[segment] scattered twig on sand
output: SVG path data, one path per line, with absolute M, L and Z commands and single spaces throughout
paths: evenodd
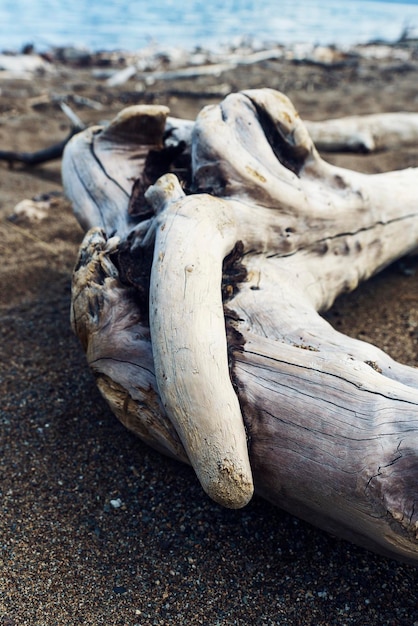
M 15 162 L 18 162 L 28 166 L 35 166 L 53 160 L 61 158 L 66 145 L 72 136 L 85 129 L 85 125 L 70 107 L 63 101 L 60 105 L 61 109 L 70 120 L 72 124 L 70 131 L 65 139 L 46 148 L 33 152 L 24 152 L 0 150 L 0 160 L 6 161 L 12 167 Z

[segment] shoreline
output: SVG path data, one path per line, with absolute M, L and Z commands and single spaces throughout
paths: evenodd
M 53 45 L 40 48 L 29 41 L 15 48 L 5 48 L 0 50 L 0 57 L 7 56 L 36 55 L 51 62 L 96 63 L 101 64 L 117 59 L 145 59 L 160 56 L 164 57 L 167 63 L 187 62 L 186 60 L 197 63 L 199 58 L 216 62 L 226 57 L 238 54 L 245 55 L 275 50 L 278 57 L 289 59 L 303 60 L 300 53 L 311 52 L 317 49 L 333 50 L 337 53 L 362 56 L 363 50 L 390 48 L 410 49 L 416 55 L 418 47 L 418 28 L 405 27 L 396 39 L 373 39 L 342 44 L 335 42 L 322 43 L 306 41 L 283 42 L 270 40 L 266 41 L 258 40 L 252 36 L 243 35 L 234 37 L 232 42 L 225 43 L 217 42 L 210 46 L 197 44 L 189 46 L 174 44 L 164 44 L 153 39 L 146 45 L 133 49 L 120 47 L 106 48 L 92 48 L 88 46 L 68 43 L 60 45 Z M 367 57 L 374 55 L 365 53 Z

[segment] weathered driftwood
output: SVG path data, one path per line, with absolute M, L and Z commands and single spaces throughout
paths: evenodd
M 319 315 L 338 295 L 418 246 L 417 169 L 368 176 L 332 166 L 320 158 L 306 129 L 286 96 L 268 89 L 235 94 L 201 112 L 193 128 L 190 156 L 181 138 L 188 126 L 176 128 L 165 107 L 129 107 L 109 127 L 89 129 L 73 138 L 64 152 L 63 183 L 86 234 L 74 273 L 71 322 L 84 347 L 99 387 L 120 420 L 156 449 L 192 464 L 206 492 L 217 501 L 230 507 L 243 507 L 255 491 L 287 510 L 341 536 L 403 560 L 418 563 L 418 370 L 396 363 L 378 348 L 338 333 Z
M 418 141 L 418 113 L 408 112 L 395 112 L 393 113 L 384 113 L 359 116 L 352 116 L 316 122 L 310 121 L 306 123 L 310 135 L 317 149 L 332 152 L 350 151 L 368 153 L 400 146 L 417 145 Z

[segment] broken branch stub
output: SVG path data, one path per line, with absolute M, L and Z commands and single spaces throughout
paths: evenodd
M 230 95 L 219 105 L 203 109 L 191 133 L 191 170 L 187 176 L 187 196 L 172 173 L 180 173 L 166 155 L 176 142 L 175 119 L 168 120 L 170 148 L 162 141 L 160 150 L 167 174 L 152 184 L 144 195 L 148 217 L 128 215 L 128 191 L 120 204 L 113 186 L 97 189 L 91 181 L 97 174 L 97 153 L 74 177 L 74 166 L 83 141 L 91 146 L 91 136 L 85 133 L 68 145 L 63 172 L 64 184 L 79 213 L 87 213 L 85 188 L 89 188 L 91 203 L 100 207 L 102 233 L 87 233 L 73 280 L 73 325 L 83 344 L 100 388 L 121 421 L 161 451 L 191 462 L 205 490 L 219 502 L 232 507 L 246 504 L 254 489 L 271 501 L 319 526 L 370 548 L 418 564 L 418 370 L 395 362 L 378 348 L 338 333 L 319 314 L 342 292 L 352 290 L 361 281 L 418 246 L 417 169 L 369 176 L 332 166 L 321 159 L 305 127 L 287 97 L 266 88 Z M 93 141 L 106 139 L 108 151 L 128 160 L 136 153 L 131 141 L 121 156 L 117 122 L 111 138 L 99 129 Z M 112 171 L 112 184 L 126 191 L 132 183 L 127 167 Z M 109 238 L 116 224 L 117 236 Z M 130 113 L 141 116 L 140 108 Z

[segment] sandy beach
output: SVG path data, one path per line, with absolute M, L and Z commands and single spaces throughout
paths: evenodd
M 241 511 L 222 509 L 204 495 L 191 469 L 151 451 L 117 422 L 98 392 L 80 346 L 69 324 L 70 288 L 72 269 L 83 233 L 61 191 L 60 159 L 34 167 L 0 162 L 0 333 L 1 446 L 0 467 L 0 625 L 5 626 L 100 626 L 187 625 L 418 626 L 418 569 L 374 554 L 333 537 L 257 498 Z M 224 70 L 216 75 L 170 79 L 143 70 L 115 87 L 108 84 L 109 76 L 130 64 L 120 55 L 77 60 L 52 58 L 49 70 L 23 77 L 0 71 L 0 150 L 33 152 L 63 140 L 71 126 L 58 104 L 64 100 L 86 125 L 109 119 L 129 103 L 166 103 L 175 117 L 194 118 L 203 105 L 216 103 L 229 91 L 268 86 L 282 91 L 291 98 L 303 119 L 318 120 L 345 115 L 397 111 L 418 111 L 418 50 L 406 60 L 400 55 L 352 59 L 329 64 L 276 57 Z M 410 258 L 393 265 L 353 293 L 338 300 L 326 318 L 347 334 L 375 343 L 403 363 L 418 367 L 418 260 Z M 322 155 L 333 163 L 370 173 L 418 166 L 417 145 L 368 155 Z M 42 220 L 13 212 L 19 201 L 34 198 L 45 200 Z

